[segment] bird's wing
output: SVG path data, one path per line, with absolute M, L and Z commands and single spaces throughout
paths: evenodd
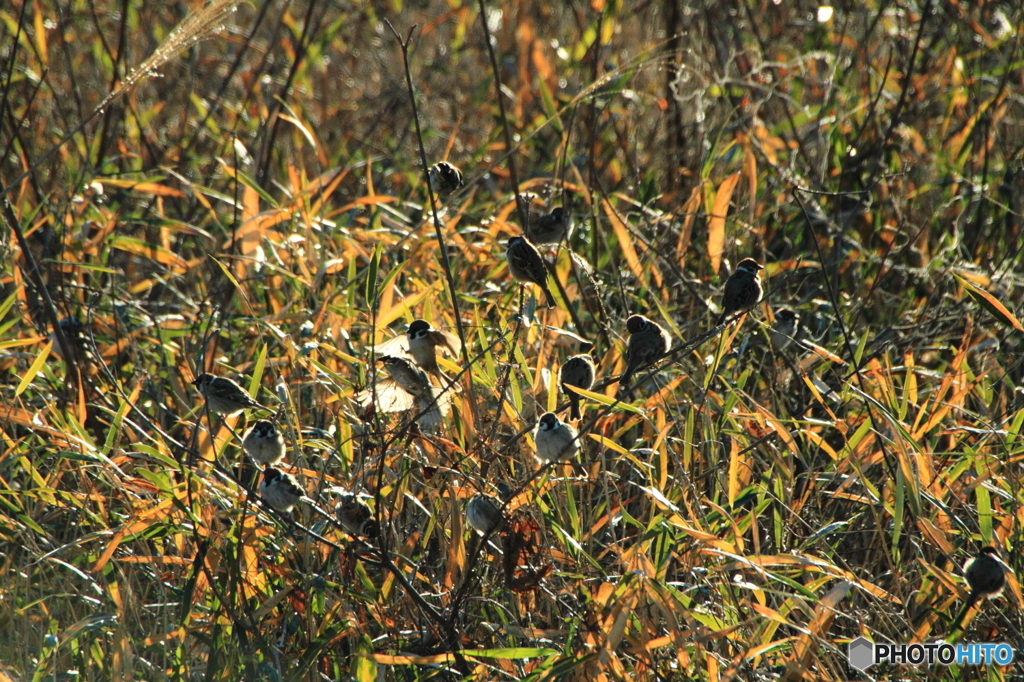
M 410 409 L 414 402 L 414 397 L 399 386 L 392 378 L 378 380 L 376 387 L 377 408 L 382 412 L 398 412 Z M 369 405 L 373 397 L 371 389 L 368 388 L 358 392 L 355 396 L 356 401 L 363 406 Z
M 432 386 L 431 388 L 433 396 L 431 397 L 436 398 L 436 404 L 442 415 L 447 415 L 451 408 L 451 404 L 453 399 L 453 393 L 451 390 L 443 391 L 440 387 Z
M 536 283 L 538 281 L 545 282 L 547 273 L 541 261 L 530 258 L 533 254 L 529 245 L 525 242 L 521 242 L 518 248 L 513 248 L 507 251 L 507 255 L 509 262 Z
M 408 338 L 405 334 L 401 334 L 374 347 L 374 351 L 377 356 L 395 356 L 408 357 L 409 351 Z
M 447 350 L 453 357 L 457 358 L 461 355 L 462 349 L 462 344 L 460 338 L 455 334 L 449 331 L 441 330 L 435 330 L 432 335 L 435 345 Z

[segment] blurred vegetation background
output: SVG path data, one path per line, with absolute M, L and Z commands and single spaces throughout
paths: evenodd
M 845 659 L 850 639 L 1007 641 L 1024 657 L 1019 584 L 956 622 L 967 592 L 960 565 L 980 547 L 994 544 L 1012 568 L 1022 569 L 1021 293 L 1024 288 L 1024 13 L 1019 2 L 604 1 L 554 3 L 274 1 L 266 3 L 15 0 L 0 7 L 0 251 L 0 680 L 417 680 L 426 679 L 835 680 L 857 678 Z M 383 530 L 376 538 L 353 538 L 303 505 L 291 516 L 258 504 L 255 471 L 238 446 L 245 418 L 212 419 L 190 382 L 203 370 L 234 378 L 277 413 L 288 442 L 287 468 L 326 510 L 337 487 L 364 494 Z M 468 355 L 441 361 L 461 387 L 441 434 L 418 434 L 404 415 L 373 414 L 353 398 L 374 379 L 370 349 L 418 317 L 463 334 Z M 592 342 L 599 384 L 586 404 L 578 463 L 537 470 L 529 428 L 557 403 L 557 367 Z M 517 188 L 537 214 L 571 204 L 577 228 L 564 247 L 543 249 L 559 282 L 557 309 L 537 307 L 537 288 L 511 286 L 503 241 L 521 232 Z M 630 313 L 643 313 L 669 329 L 677 351 L 624 403 L 614 401 Z M 746 256 L 765 264 L 765 301 L 735 324 L 714 331 L 724 278 Z M 410 72 L 427 164 L 447 160 L 465 173 L 462 190 L 430 207 L 401 46 L 388 24 L 409 43 Z M 502 484 L 513 489 L 505 530 L 481 541 L 464 523 L 465 502 Z M 1021 663 L 1004 668 L 871 668 L 870 674 L 903 679 L 1021 679 Z M 798 342 L 773 350 L 768 332 L 781 306 L 800 314 Z

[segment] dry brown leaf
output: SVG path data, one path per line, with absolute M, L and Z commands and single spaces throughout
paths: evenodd
M 997 319 L 1001 323 L 1024 332 L 1024 327 L 1021 323 L 1000 301 L 987 291 L 975 285 L 959 273 L 953 272 L 954 276 L 968 295 Z
M 681 227 L 677 244 L 677 258 L 681 268 L 685 267 L 685 255 L 689 248 L 692 234 L 692 228 L 697 212 L 700 207 L 703 187 L 698 185 L 692 191 L 690 196 L 683 206 L 680 212 L 683 216 L 683 222 Z
M 748 143 L 745 151 L 743 169 L 743 174 L 747 177 L 749 198 L 750 206 L 752 210 L 755 206 L 755 201 L 757 194 L 757 161 L 752 149 Z
M 128 180 L 124 180 L 107 178 L 103 178 L 100 182 L 105 185 L 109 185 L 124 188 L 136 192 L 158 196 L 184 198 L 184 194 L 178 190 L 158 183 L 150 182 L 139 182 Z
M 726 178 L 721 184 L 716 192 L 710 213 L 708 243 L 708 253 L 714 273 L 717 275 L 720 271 L 721 261 L 725 246 L 725 237 L 726 219 L 733 192 L 741 177 L 741 173 L 734 173 Z
M 620 248 L 630 269 L 641 283 L 646 280 L 639 258 L 633 246 L 632 239 L 625 225 L 612 205 L 606 199 L 602 201 L 602 206 L 616 235 Z
M 792 658 L 790 659 L 786 675 L 788 678 L 795 671 L 809 670 L 811 656 L 819 640 L 827 639 L 828 631 L 839 604 L 847 595 L 853 585 L 846 581 L 842 581 L 834 587 L 820 599 L 815 609 L 813 620 L 807 625 L 807 632 L 799 636 L 795 645 Z M 801 679 L 799 676 L 790 679 Z

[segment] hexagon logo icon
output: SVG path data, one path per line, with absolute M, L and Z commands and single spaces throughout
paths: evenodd
M 874 664 L 874 646 L 866 637 L 861 636 L 851 641 L 848 646 L 848 660 L 851 667 L 859 671 L 863 670 Z

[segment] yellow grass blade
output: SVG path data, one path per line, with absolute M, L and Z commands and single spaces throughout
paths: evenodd
M 18 385 L 15 392 L 15 397 L 20 396 L 28 388 L 32 381 L 44 365 L 54 342 L 48 341 L 44 346 L 39 354 L 25 373 Z

